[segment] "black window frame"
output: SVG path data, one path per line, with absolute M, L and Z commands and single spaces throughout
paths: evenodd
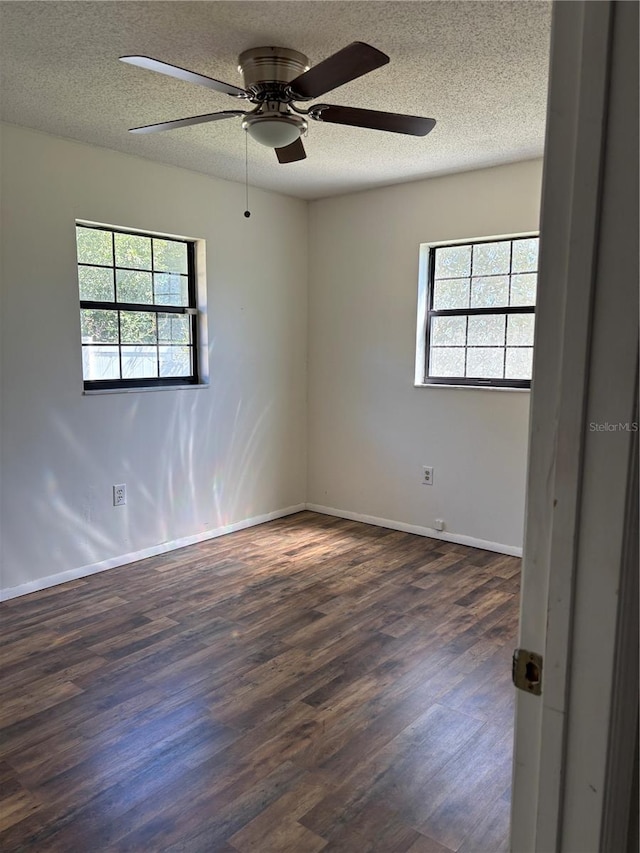
M 448 376 L 444 377 L 429 377 L 431 319 L 440 316 L 462 316 L 502 315 L 533 314 L 535 318 L 536 306 L 493 306 L 485 308 L 433 309 L 433 304 L 435 281 L 435 272 L 436 252 L 440 249 L 505 242 L 511 243 L 509 269 L 505 275 L 512 276 L 513 242 L 526 239 L 539 238 L 539 231 L 523 234 L 434 244 L 428 247 L 427 280 L 426 294 L 427 298 L 425 317 L 426 327 L 424 333 L 425 346 L 422 384 L 428 385 L 530 389 L 532 379 L 481 378 Z M 473 277 L 473 266 L 469 276 L 460 276 L 471 281 Z M 505 319 L 505 350 L 508 323 Z M 465 342 L 465 364 L 468 346 Z
M 80 300 L 80 309 L 109 310 L 145 313 L 186 315 L 190 317 L 190 341 L 192 374 L 184 377 L 149 377 L 96 380 L 83 379 L 84 391 L 124 389 L 169 388 L 200 385 L 199 347 L 199 334 L 196 274 L 196 241 L 162 234 L 76 221 L 75 228 L 85 228 L 111 233 L 113 265 L 99 264 L 92 264 L 76 261 L 77 269 L 87 266 L 114 270 L 114 289 L 116 285 L 116 270 L 125 270 L 155 273 L 153 251 L 151 257 L 151 270 L 144 270 L 116 265 L 115 234 L 124 234 L 185 244 L 187 249 L 187 287 L 188 305 L 184 306 L 163 305 L 158 303 L 127 303 L 117 301 L 117 290 L 114 290 L 115 301 L 93 300 Z M 118 313 L 118 349 L 121 361 L 122 351 L 120 315 Z M 92 344 L 81 343 L 82 349 Z

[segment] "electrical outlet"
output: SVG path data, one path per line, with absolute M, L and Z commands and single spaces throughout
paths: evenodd
M 126 484 L 120 484 L 116 485 L 113 485 L 113 506 L 122 506 L 126 504 Z
M 429 466 L 423 466 L 423 471 L 422 484 L 427 485 L 433 485 L 433 467 Z
M 443 519 L 435 519 L 434 523 L 433 528 L 438 531 L 443 531 L 445 527 L 445 524 Z

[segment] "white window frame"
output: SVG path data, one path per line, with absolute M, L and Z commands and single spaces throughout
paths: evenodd
M 437 248 L 459 245 L 464 245 L 488 242 L 496 242 L 539 237 L 539 230 L 506 234 L 449 239 L 420 244 L 419 251 L 418 294 L 415 357 L 414 386 L 424 388 L 448 388 L 497 391 L 505 391 L 530 392 L 531 381 L 510 381 L 480 380 L 475 379 L 463 382 L 453 378 L 449 381 L 442 379 L 435 381 L 427 376 L 428 342 L 428 327 L 430 316 L 430 305 L 431 293 L 430 270 L 432 254 Z M 501 313 L 498 308 L 495 313 Z

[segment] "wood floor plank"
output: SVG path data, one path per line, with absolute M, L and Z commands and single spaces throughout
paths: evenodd
M 15 789 L 10 792 L 0 797 L 0 831 L 4 830 L 22 821 L 40 809 L 41 805 L 40 800 L 20 784 L 16 782 Z
M 509 659 L 517 634 L 519 559 L 306 511 L 294 515 L 0 604 L 0 638 L 3 642 L 0 690 L 0 847 L 4 852 L 83 853 L 87 850 L 140 853 L 445 853 L 499 853 L 507 849 L 513 701 Z
M 467 747 L 431 776 L 424 786 L 423 792 L 430 811 L 427 817 L 421 820 L 418 827 L 424 834 L 456 851 L 470 835 L 475 840 L 475 832 L 487 813 L 503 795 L 505 782 L 509 777 L 511 766 L 511 752 L 512 732 L 506 731 L 504 726 L 495 726 L 487 724 Z M 469 771 L 470 766 L 474 768 L 474 772 Z
M 401 730 L 399 734 L 368 759 L 362 758 L 360 763 L 333 792 L 302 818 L 302 823 L 321 835 L 329 836 L 334 825 L 341 824 L 353 826 L 356 816 L 373 802 L 385 803 L 406 826 L 417 828 L 432 814 L 433 806 L 423 793 L 430 779 L 468 746 L 483 728 L 482 724 L 441 706 L 434 705 L 420 717 Z
M 329 842 L 325 850 L 340 851 L 370 851 L 376 853 L 403 853 L 419 840 L 420 834 L 401 820 L 397 813 L 386 805 L 384 801 L 371 799 L 361 805 L 347 816 L 338 814 L 332 822 L 326 826 L 325 835 Z
M 408 848 L 407 853 L 454 853 L 450 849 L 445 847 L 437 842 L 421 834 L 419 837 L 410 848 Z M 478 847 L 473 853 L 494 853 L 493 848 L 482 848 Z
M 266 850 L 273 851 L 288 851 L 293 850 L 314 852 L 324 848 L 328 842 L 301 825 L 297 820 L 308 811 L 327 794 L 327 783 L 321 778 L 316 778 L 310 773 L 307 779 L 303 778 L 294 790 L 288 792 L 265 809 L 256 817 L 230 838 L 230 844 L 242 853 L 261 853 Z
M 509 849 L 508 839 L 510 818 L 510 801 L 508 797 L 501 797 L 493 803 L 480 823 L 474 827 L 458 850 L 458 853 L 478 853 L 478 851 L 491 851 L 491 853 L 508 853 Z

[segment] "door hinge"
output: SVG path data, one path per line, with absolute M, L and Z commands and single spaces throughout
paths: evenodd
M 516 649 L 513 654 L 512 663 L 512 679 L 515 686 L 523 691 L 536 695 L 541 695 L 543 660 L 542 656 L 533 652 L 523 649 Z

